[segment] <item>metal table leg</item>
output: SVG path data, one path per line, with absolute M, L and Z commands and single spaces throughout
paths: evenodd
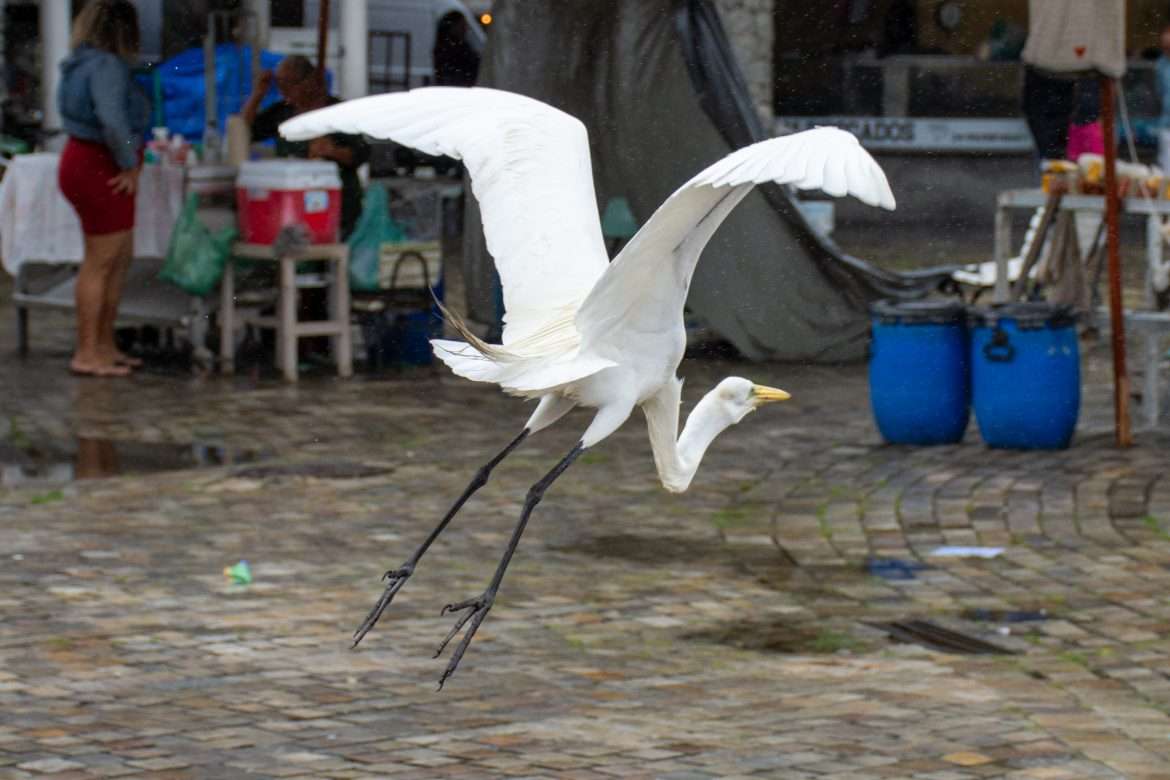
M 993 257 L 996 269 L 996 275 L 993 296 L 993 303 L 1006 303 L 1009 299 L 1008 258 L 1010 250 L 1011 236 L 1011 220 L 1009 210 L 1002 206 L 997 204 L 995 216 L 994 252 Z
M 234 342 L 235 314 L 235 296 L 234 292 L 235 270 L 233 259 L 229 256 L 226 263 L 221 283 L 221 302 L 219 314 L 220 334 L 220 371 L 225 374 L 234 374 Z

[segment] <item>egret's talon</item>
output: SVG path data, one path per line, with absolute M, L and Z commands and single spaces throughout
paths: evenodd
M 356 647 L 379 620 L 385 610 L 391 603 L 396 595 L 413 573 L 413 564 L 408 563 L 397 569 L 392 569 L 383 574 L 382 580 L 387 582 L 385 590 L 353 635 L 354 639 L 351 648 Z
M 449 603 L 443 607 L 440 613 L 440 616 L 460 611 L 480 604 L 482 598 L 476 598 L 454 603 Z
M 463 638 L 457 646 L 449 663 L 439 681 L 439 691 L 455 671 L 481 623 L 486 617 L 494 602 L 494 593 L 488 592 L 479 597 L 453 604 L 449 604 L 444 607 L 443 614 L 468 610 L 456 620 L 455 624 L 439 645 L 433 657 L 438 658 L 456 635 L 466 626 L 467 630 Z

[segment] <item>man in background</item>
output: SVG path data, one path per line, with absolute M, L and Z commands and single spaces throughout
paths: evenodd
M 452 12 L 444 16 L 438 24 L 432 54 L 436 85 L 469 87 L 475 85 L 480 62 L 480 55 L 468 39 L 468 29 L 466 20 L 460 13 Z
M 356 170 L 369 159 L 370 147 L 360 136 L 336 133 L 306 141 L 292 142 L 279 136 L 278 129 L 281 123 L 299 114 L 339 103 L 339 98 L 329 95 L 320 71 L 303 55 L 291 55 L 281 60 L 275 71 L 265 71 L 260 74 L 254 89 L 241 110 L 241 115 L 251 128 L 252 140 L 261 141 L 275 138 L 277 156 L 332 160 L 338 164 L 342 183 L 341 240 L 347 238 L 352 231 L 361 212 L 363 190 Z M 274 81 L 282 100 L 261 111 L 259 106 Z
M 297 115 L 342 102 L 329 94 L 321 72 L 303 55 L 290 55 L 281 60 L 275 71 L 263 71 L 258 77 L 253 91 L 241 109 L 241 115 L 251 129 L 252 141 L 276 140 L 276 156 L 330 160 L 338 165 L 341 184 L 341 207 L 340 240 L 345 241 L 353 231 L 362 210 L 363 190 L 357 171 L 370 157 L 369 146 L 360 135 L 332 134 L 305 141 L 293 142 L 280 136 L 278 130 L 281 123 Z M 327 297 L 323 288 L 304 289 L 300 296 L 300 316 L 305 319 L 325 319 L 328 315 Z M 329 353 L 329 340 L 326 336 L 298 340 L 298 349 L 302 360 Z M 261 111 L 259 107 L 274 81 L 282 99 Z

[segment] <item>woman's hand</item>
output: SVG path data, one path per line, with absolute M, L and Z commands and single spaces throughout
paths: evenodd
M 133 169 L 123 171 L 108 180 L 107 183 L 113 190 L 117 194 L 128 194 L 132 195 L 136 193 L 141 166 Z

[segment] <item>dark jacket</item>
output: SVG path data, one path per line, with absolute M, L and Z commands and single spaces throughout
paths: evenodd
M 57 97 L 58 107 L 63 119 L 63 129 L 71 136 L 84 140 L 106 143 L 119 167 L 124 170 L 134 169 L 139 163 L 138 153 L 150 120 L 150 103 L 146 96 L 134 82 L 129 64 L 115 54 L 83 44 L 73 51 L 61 64 L 62 77 Z

